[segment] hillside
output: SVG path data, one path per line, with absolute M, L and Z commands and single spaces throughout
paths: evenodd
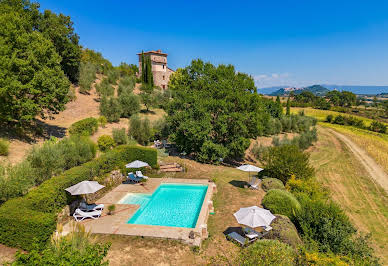
M 349 91 L 359 95 L 365 95 L 372 96 L 376 95 L 378 97 L 387 97 L 388 91 L 388 86 L 372 86 L 350 85 L 337 85 L 325 84 L 321 84 L 317 86 L 319 86 L 323 87 L 329 90 Z M 273 86 L 271 87 L 260 88 L 256 91 L 261 94 L 269 95 L 274 96 L 280 95 L 284 95 L 285 88 L 292 88 L 292 86 Z M 314 87 L 318 85 L 313 85 L 309 87 Z
M 302 88 L 282 88 L 270 93 L 270 96 L 286 96 L 290 94 L 292 92 L 295 94 L 299 94 L 303 92 L 304 91 L 309 91 L 313 93 L 314 95 L 318 96 L 322 96 L 326 95 L 329 91 L 328 89 L 320 85 L 313 85 L 308 87 Z

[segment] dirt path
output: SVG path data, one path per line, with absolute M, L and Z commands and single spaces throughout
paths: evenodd
M 388 193 L 388 176 L 380 166 L 362 149 L 347 137 L 331 129 L 326 129 L 333 134 L 343 142 L 360 162 L 372 178 Z

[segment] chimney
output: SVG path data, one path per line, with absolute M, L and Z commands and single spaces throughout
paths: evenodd
M 156 51 L 159 53 L 161 53 L 161 50 L 159 49 Z

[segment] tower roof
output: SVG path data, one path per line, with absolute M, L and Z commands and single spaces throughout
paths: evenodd
M 153 50 L 145 52 L 142 52 L 146 55 L 147 54 L 154 54 L 163 55 L 167 56 L 167 55 L 166 53 L 162 53 L 162 52 L 160 49 L 155 51 Z M 141 55 L 141 53 L 136 54 L 139 55 Z

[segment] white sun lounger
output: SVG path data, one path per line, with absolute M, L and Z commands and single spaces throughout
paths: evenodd
M 80 206 L 79 207 L 80 210 L 83 211 L 87 212 L 94 211 L 99 210 L 97 211 L 102 211 L 104 208 L 104 204 L 86 204 L 85 202 L 81 202 Z
M 141 171 L 136 171 L 136 176 L 139 177 L 143 178 L 144 179 L 148 179 L 148 177 L 143 175 Z
M 252 182 L 247 183 L 249 184 L 251 189 L 256 189 L 257 191 L 259 184 L 260 186 L 260 180 L 255 178 L 254 178 L 250 181 Z
M 76 209 L 73 215 L 76 221 L 81 221 L 87 218 L 97 219 L 98 218 L 101 216 L 101 211 L 95 210 L 97 211 L 87 212 L 81 211 L 80 209 Z

